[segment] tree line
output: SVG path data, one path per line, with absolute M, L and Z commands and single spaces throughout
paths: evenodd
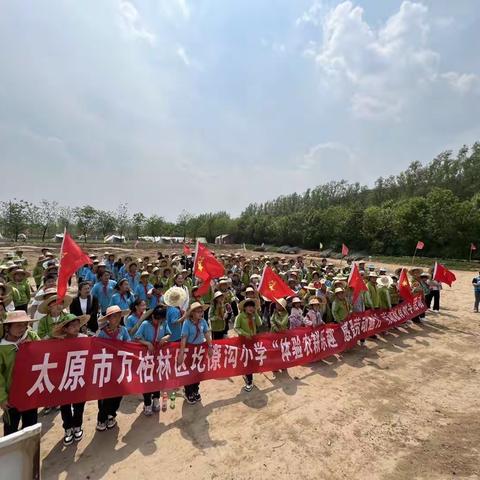
M 377 179 L 373 187 L 343 181 L 333 181 L 308 190 L 301 194 L 293 193 L 262 204 L 252 203 L 235 219 L 226 212 L 208 213 L 196 215 L 183 211 L 173 223 L 156 214 L 147 216 L 140 212 L 130 214 L 126 204 L 122 204 L 114 211 L 99 210 L 90 205 L 74 208 L 60 206 L 57 202 L 44 200 L 37 205 L 15 199 L 0 203 L 0 221 L 3 235 L 16 241 L 21 233 L 44 241 L 65 228 L 84 239 L 102 239 L 110 233 L 136 240 L 142 236 L 159 236 L 204 237 L 212 243 L 217 235 L 229 233 L 236 242 L 252 244 L 292 245 L 313 249 L 323 247 L 339 250 L 343 242 L 352 250 L 389 255 L 410 255 L 418 239 L 425 242 L 424 254 L 439 257 L 466 257 L 471 243 L 476 243 L 480 236 L 480 143 L 476 142 L 472 147 L 463 146 L 455 156 L 452 151 L 445 151 L 425 166 L 416 161 L 400 174 Z

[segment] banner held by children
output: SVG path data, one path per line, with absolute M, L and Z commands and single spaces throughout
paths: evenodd
M 224 378 L 252 373 L 278 370 L 314 362 L 354 347 L 358 341 L 400 325 L 424 312 L 427 306 L 419 295 L 388 310 L 371 310 L 351 315 L 348 320 L 340 324 L 329 324 L 314 328 L 303 327 L 280 334 L 260 334 L 248 339 L 244 337 L 236 337 L 214 342 L 212 355 L 208 357 L 206 345 L 188 345 L 184 364 L 177 366 L 179 343 L 172 343 L 150 353 L 140 343 L 109 340 L 96 337 L 70 339 L 59 342 L 55 340 L 22 343 L 17 354 L 9 403 L 20 411 L 45 406 L 52 406 L 154 391 L 171 389 L 203 380 Z

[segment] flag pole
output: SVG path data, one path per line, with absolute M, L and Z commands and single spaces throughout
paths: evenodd
M 472 252 L 473 248 L 472 250 L 472 245 L 470 245 L 469 260 L 470 264 L 472 260 Z
M 414 262 L 417 250 L 417 248 L 416 246 L 412 259 L 412 264 L 413 266 Z

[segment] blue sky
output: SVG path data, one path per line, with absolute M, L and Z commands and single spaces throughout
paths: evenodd
M 15 197 L 35 201 L 44 198 L 72 206 L 89 203 L 101 209 L 115 209 L 119 203 L 127 202 L 131 212 L 156 213 L 173 220 L 183 208 L 193 213 L 224 209 L 236 215 L 251 202 L 259 202 L 339 178 L 370 184 L 378 177 L 400 172 L 413 160 L 428 161 L 443 150 L 480 140 L 480 58 L 477 51 L 480 14 L 477 0 L 386 1 L 258 0 L 101 0 L 30 2 L 28 9 L 22 1 L 0 1 L 0 158 L 4 180 L 0 194 L 0 201 Z

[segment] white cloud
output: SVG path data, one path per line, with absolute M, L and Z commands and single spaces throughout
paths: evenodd
M 473 91 L 477 91 L 480 86 L 480 76 L 473 74 L 465 74 L 467 73 L 460 74 L 456 72 L 450 71 L 452 72 L 446 72 L 440 76 L 445 79 L 453 89 L 457 90 L 460 94 L 466 94 Z
M 190 66 L 190 59 L 184 47 L 180 45 L 179 47 L 178 45 L 176 52 L 182 61 L 187 67 Z
M 310 148 L 307 153 L 303 156 L 302 160 L 299 165 L 301 170 L 308 171 L 315 169 L 321 169 L 325 171 L 330 165 L 334 165 L 339 169 L 343 166 L 351 166 L 355 163 L 356 155 L 348 146 L 338 142 L 324 142 L 316 145 Z
M 326 10 L 326 8 L 320 0 L 316 0 L 309 9 L 296 19 L 296 25 L 298 26 L 304 24 L 311 24 L 317 26 L 321 24 L 324 15 Z
M 126 0 L 120 0 L 119 8 L 121 19 L 121 24 L 124 30 L 130 35 L 141 39 L 153 46 L 156 40 L 156 36 L 145 27 L 138 11 L 132 3 Z
M 190 10 L 187 0 L 176 0 L 176 5 L 177 3 L 178 8 L 183 16 L 187 19 L 190 17 Z
M 345 1 L 329 11 L 320 23 L 317 17 L 311 16 L 319 10 L 318 1 L 305 13 L 311 23 L 322 26 L 324 40 L 318 46 L 313 42 L 308 43 L 303 52 L 303 56 L 312 58 L 323 74 L 321 80 L 327 87 L 341 96 L 347 96 L 354 116 L 364 118 L 387 118 L 400 121 L 403 112 L 409 102 L 415 102 L 416 96 L 427 93 L 438 82 L 447 83 L 461 93 L 471 90 L 476 82 L 475 76 L 452 72 L 445 74 L 440 73 L 440 55 L 429 46 L 430 18 L 428 8 L 423 4 L 405 0 L 401 5 L 398 12 L 393 15 L 382 25 L 376 28 L 365 22 L 363 8 L 355 5 L 350 1 Z

